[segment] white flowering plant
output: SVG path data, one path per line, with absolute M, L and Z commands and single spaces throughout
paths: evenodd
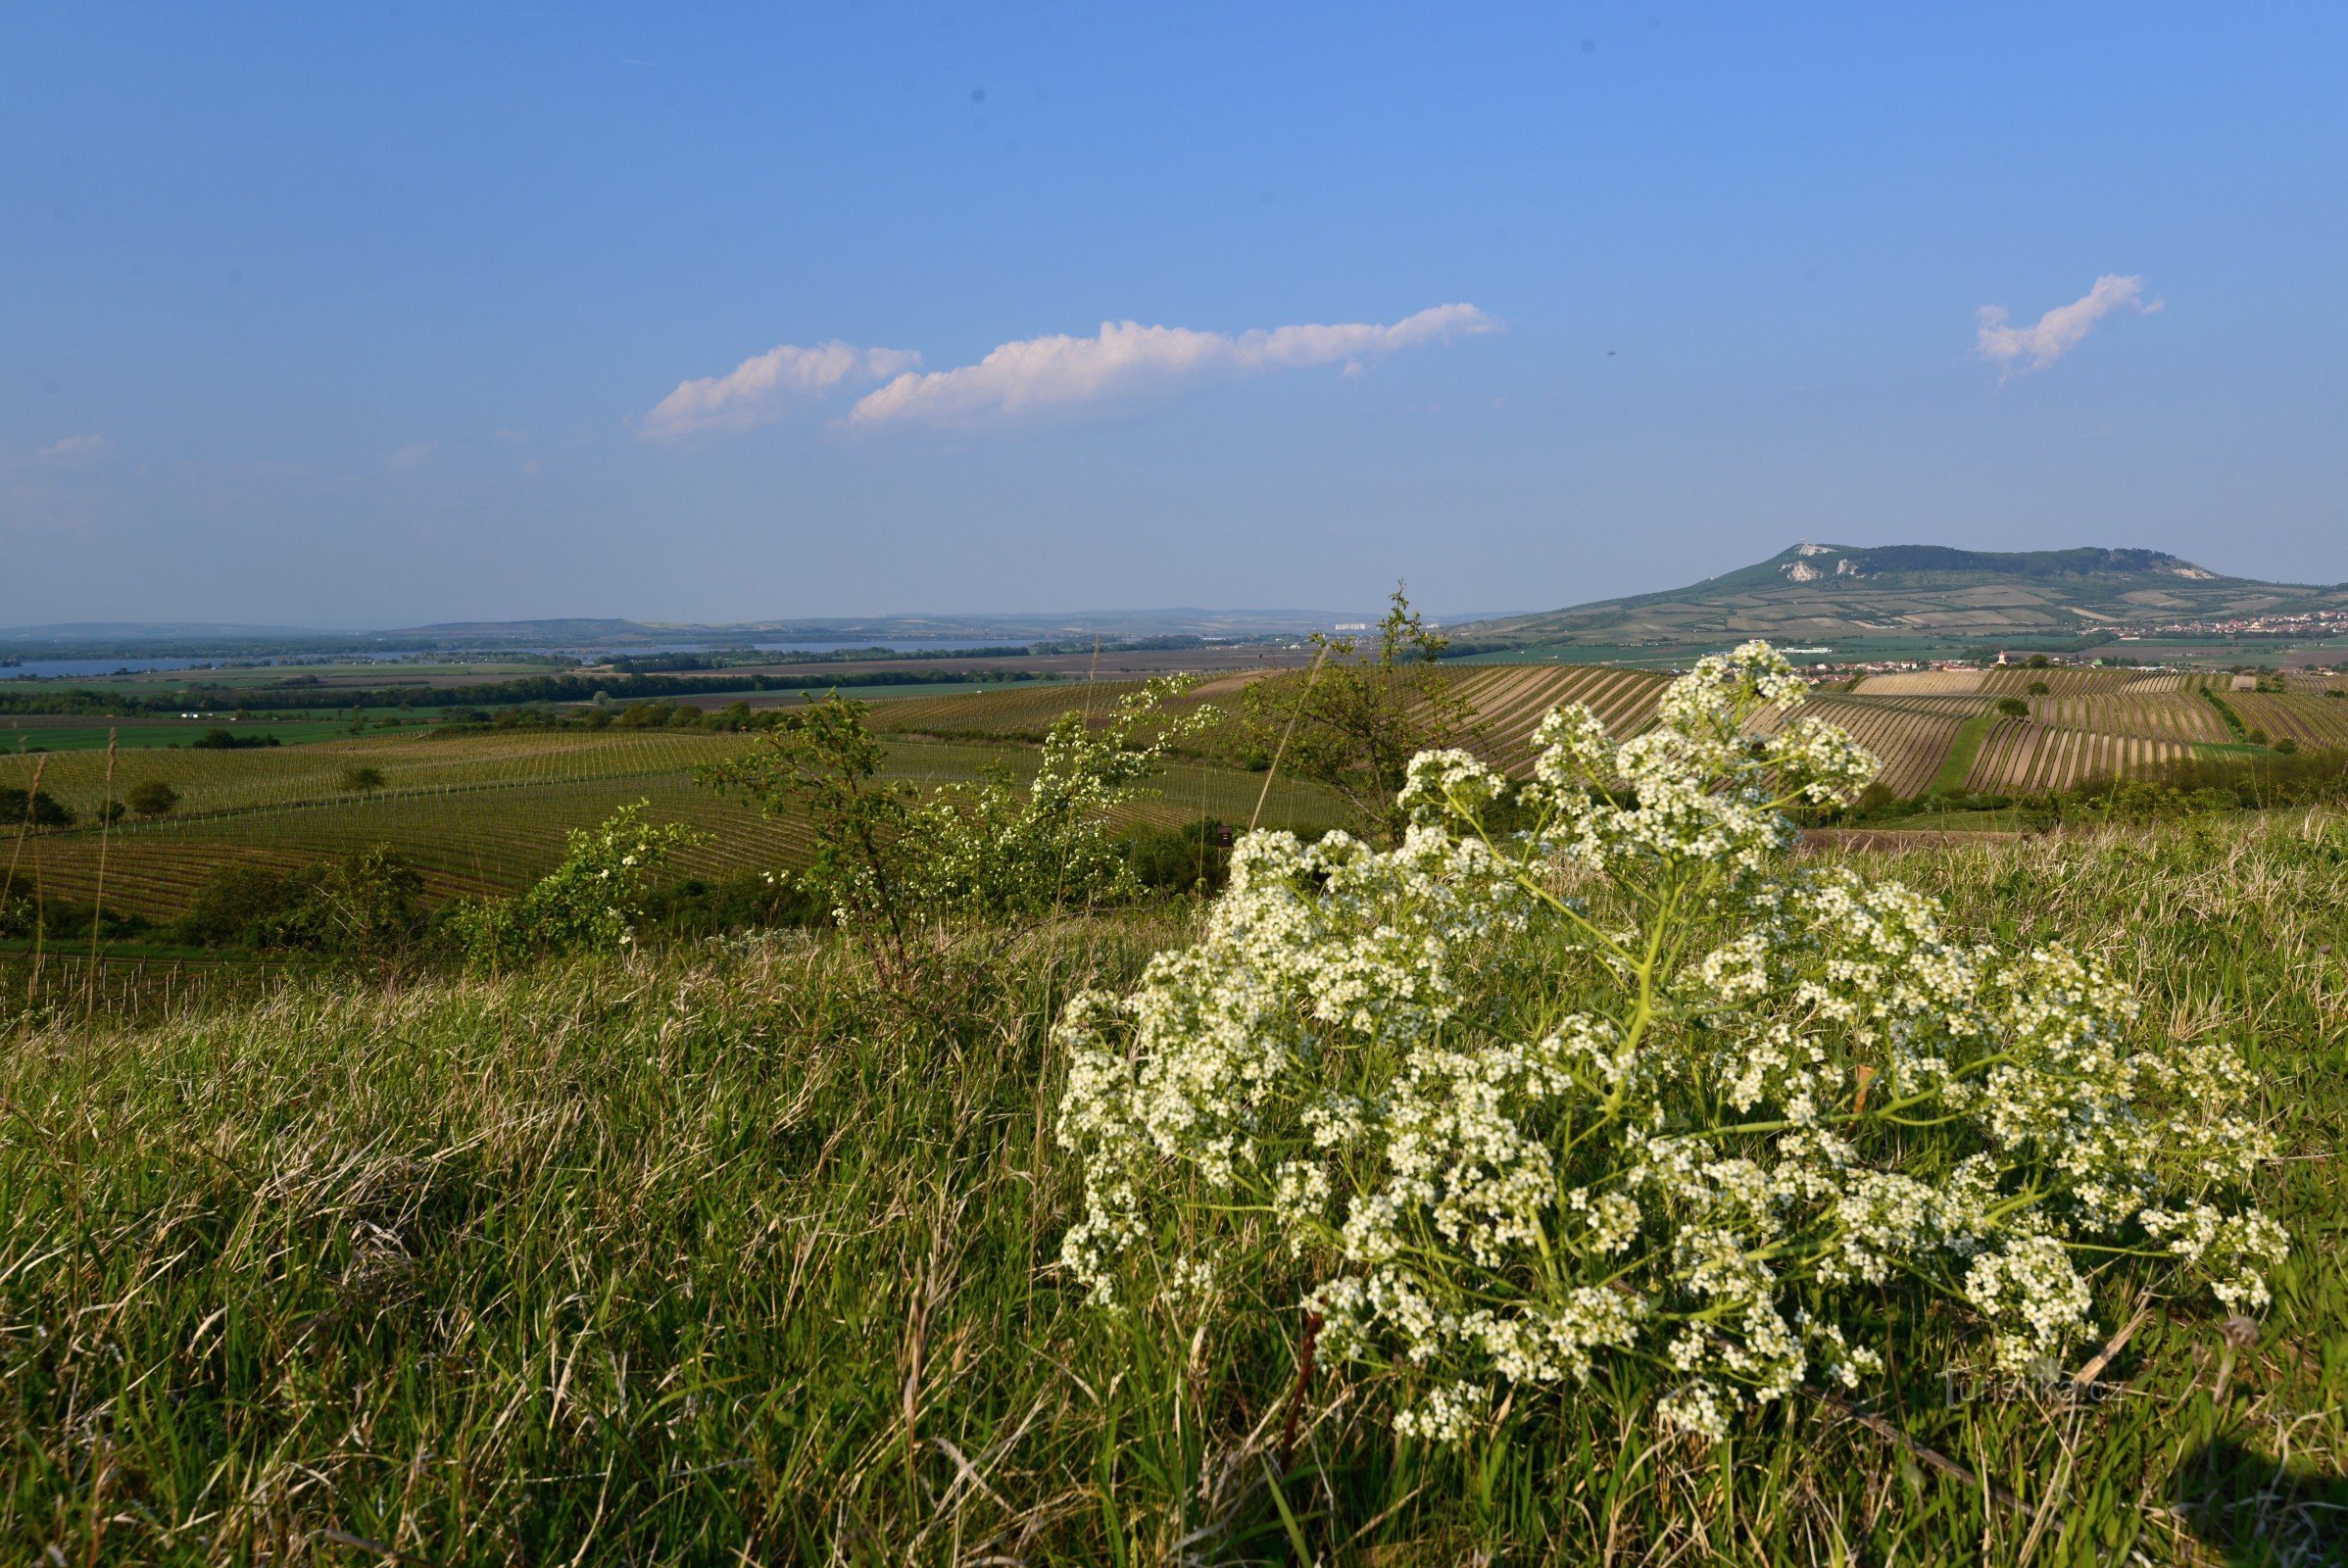
M 1242 1278 L 1295 1291 L 1327 1355 L 1397 1373 L 1396 1426 L 1432 1440 L 1465 1438 L 1510 1394 L 1580 1383 L 1604 1364 L 1651 1375 L 1665 1425 L 1707 1435 L 1805 1385 L 1859 1389 L 1883 1370 L 1862 1327 L 1888 1300 L 1956 1302 L 2004 1370 L 2045 1362 L 2089 1334 L 2093 1277 L 2127 1259 L 2173 1271 L 2238 1311 L 2259 1308 L 2285 1236 L 2243 1199 L 2271 1140 L 2242 1112 L 2246 1075 L 2225 1045 L 2146 1037 L 2128 991 L 2094 960 L 2053 945 L 2011 954 L 1958 940 L 1929 898 L 1843 866 L 1794 860 L 1790 810 L 1850 800 L 1875 776 L 1876 761 L 1836 728 L 1794 712 L 1807 688 L 1775 651 L 1758 642 L 1701 662 L 1663 695 L 1653 728 L 1618 745 L 1585 707 L 1560 708 L 1541 725 L 1531 779 L 1518 785 L 1460 750 L 1420 754 L 1400 798 L 1412 823 L 1398 848 L 1382 853 L 1341 834 L 1308 848 L 1285 832 L 1247 835 L 1198 945 L 1158 956 L 1132 994 L 1079 996 L 1057 1026 L 1071 1062 L 1057 1131 L 1082 1160 L 1086 1211 L 1063 1245 L 1063 1263 L 1111 1310 L 1228 1298 Z

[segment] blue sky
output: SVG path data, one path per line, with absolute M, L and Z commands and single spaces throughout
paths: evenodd
M 703 619 L 919 611 L 1370 605 L 1398 576 L 1440 613 L 1538 608 L 1683 583 L 1809 538 L 2006 548 L 2140 544 L 2252 576 L 2348 580 L 2348 8 L 2308 6 L 1338 6 L 574 7 L 8 7 L 0 69 L 0 624 L 118 617 L 356 625 L 564 613 Z

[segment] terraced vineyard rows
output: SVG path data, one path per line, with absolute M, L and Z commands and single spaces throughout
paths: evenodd
M 2348 750 L 2348 700 L 2318 696 L 2228 692 L 2222 695 L 2250 730 L 2264 730 L 2272 741 L 2289 738 L 2305 750 Z
M 1870 675 L 1861 680 L 1851 695 L 1874 697 L 1942 696 L 1973 694 L 1981 690 L 1983 672 L 1977 670 L 1923 670 Z
M 1871 698 L 1848 694 L 1818 694 L 1797 711 L 1838 726 L 1877 756 L 1883 765 L 1880 780 L 1901 796 L 1914 796 L 1928 787 L 1952 749 L 1962 724 L 1988 707 L 1987 697 L 1922 696 L 1903 698 Z M 1773 732 L 1785 716 L 1773 710 L 1754 726 L 1759 733 Z
M 2042 725 L 2190 743 L 2224 744 L 2233 738 L 2216 710 L 2198 694 L 2185 692 L 2141 692 L 2132 684 L 2113 694 L 2086 696 L 2047 696 L 2029 699 L 2032 718 Z
M 1565 703 L 1586 703 L 1617 739 L 1627 739 L 1646 726 L 1669 677 L 1651 671 L 1591 665 L 1487 665 L 1455 677 L 1454 692 L 1471 706 L 1484 732 L 1482 750 L 1493 765 L 1520 772 L 1531 763 L 1531 735 L 1549 710 Z
M 1976 793 L 2015 794 L 2032 790 L 2067 788 L 2094 778 L 2139 774 L 2191 756 L 2191 745 L 2149 738 L 2051 727 L 2024 719 L 2002 719 L 1985 739 L 1964 787 Z
M 2125 668 L 2034 668 L 2025 665 L 2008 665 L 1982 669 L 1903 671 L 1867 676 L 1855 687 L 1853 695 L 1873 697 L 1943 696 L 1979 693 L 1993 696 L 2026 696 L 2033 683 L 2043 683 L 2051 696 L 2079 695 L 2116 691 L 2148 677 Z
M 1992 696 L 2028 696 L 2030 685 L 2044 683 L 2050 696 L 2066 696 L 2116 692 L 2137 679 L 2140 672 L 2118 667 L 2057 668 L 2032 668 L 2026 665 L 2009 665 L 1984 670 L 1981 691 Z

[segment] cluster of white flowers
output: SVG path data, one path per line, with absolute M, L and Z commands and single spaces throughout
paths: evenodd
M 1803 684 L 1764 644 L 1703 662 L 1662 698 L 1657 727 L 1618 747 L 1586 708 L 1559 709 L 1542 724 L 1532 781 L 1518 787 L 1460 751 L 1423 754 L 1402 796 L 1414 826 L 1391 854 L 1336 834 L 1308 848 L 1283 832 L 1247 836 L 1199 944 L 1159 956 L 1131 995 L 1079 997 L 1059 1025 L 1072 1063 L 1058 1132 L 1083 1157 L 1087 1213 L 1065 1238 L 1063 1260 L 1102 1303 L 1183 1291 L 1236 1249 L 1244 1266 L 1303 1272 L 1326 1352 L 1407 1373 L 1402 1431 L 1446 1440 L 1473 1430 L 1506 1386 L 1571 1384 L 1610 1356 L 1656 1367 L 1672 1385 L 1658 1409 L 1669 1423 L 1718 1436 L 1738 1411 L 1817 1379 L 1854 1389 L 1882 1363 L 1843 1332 L 1886 1283 L 1935 1290 L 1981 1314 L 2004 1366 L 2057 1355 L 2092 1326 L 2081 1259 L 2137 1253 L 2200 1272 L 2230 1306 L 2264 1302 L 2262 1269 L 2285 1253 L 2280 1228 L 2233 1200 L 2271 1146 L 2238 1112 L 2243 1072 L 2224 1047 L 2138 1039 L 2128 995 L 2094 963 L 2053 946 L 2012 956 L 1948 938 L 1933 902 L 1903 886 L 1791 862 L 1788 807 L 1845 799 L 1874 776 L 1875 761 L 1835 729 L 1796 716 L 1755 735 L 1754 717 L 1800 701 Z M 1521 824 L 1505 834 L 1487 827 L 1504 800 Z

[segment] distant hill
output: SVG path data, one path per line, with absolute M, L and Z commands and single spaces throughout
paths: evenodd
M 1804 542 L 1755 564 L 1679 589 L 1450 627 L 1455 639 L 1478 647 L 1678 646 L 1758 636 L 1783 643 L 1914 639 L 1983 642 L 2006 636 L 2077 637 L 2166 622 L 2235 618 L 2348 606 L 2348 589 L 2274 583 L 2231 577 L 2160 551 L 2093 548 L 2001 554 L 1915 544 L 1865 548 Z

